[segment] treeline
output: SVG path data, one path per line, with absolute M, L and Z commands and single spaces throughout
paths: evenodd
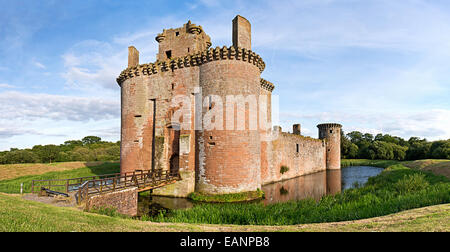
M 373 159 L 396 160 L 407 160 L 430 159 L 450 159 L 450 139 L 446 140 L 432 141 L 432 142 L 416 137 L 412 137 L 408 140 L 396 136 L 392 136 L 388 134 L 378 134 L 374 136 L 368 133 L 362 133 L 358 131 L 353 131 L 347 134 L 341 131 L 341 154 L 342 158 L 352 159 Z
M 10 151 L 6 151 L 0 152 L 0 164 L 32 163 L 48 163 L 57 162 L 80 161 L 111 161 L 120 159 L 120 142 L 110 142 L 102 141 L 100 137 L 94 136 L 87 136 L 80 140 L 73 140 L 67 141 L 60 145 L 37 145 L 30 149 L 21 149 L 11 148 Z

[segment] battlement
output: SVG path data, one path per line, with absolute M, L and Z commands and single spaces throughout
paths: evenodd
M 333 123 L 322 123 L 324 124 L 320 124 L 316 126 L 320 129 L 335 128 L 342 128 L 342 125 L 341 124 Z
M 274 84 L 266 80 L 261 78 L 260 83 L 261 81 L 261 86 L 262 88 L 267 90 L 267 91 L 271 92 L 273 91 L 275 87 Z
M 198 66 L 212 61 L 223 60 L 240 60 L 256 66 L 259 68 L 260 72 L 263 72 L 265 68 L 265 63 L 259 55 L 252 51 L 244 48 L 235 48 L 234 46 L 228 47 L 225 46 L 221 47 L 212 48 L 193 54 L 189 54 L 183 57 L 174 58 L 147 64 L 141 64 L 137 66 L 129 67 L 121 72 L 121 73 L 117 79 L 119 86 L 126 80 L 136 76 L 157 74 L 160 72 L 173 71 L 180 68 Z M 265 81 L 263 84 L 269 88 L 275 86 L 269 82 Z

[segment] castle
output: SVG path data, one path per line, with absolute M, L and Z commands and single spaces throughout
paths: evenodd
M 156 36 L 159 47 L 156 63 L 139 64 L 139 51 L 131 45 L 128 51 L 128 66 L 116 80 L 121 88 L 121 172 L 162 169 L 180 173 L 182 180 L 174 184 L 155 190 L 154 194 L 179 197 L 185 197 L 192 192 L 211 194 L 221 194 L 254 191 L 266 184 L 326 170 L 340 169 L 340 137 L 341 125 L 333 123 L 318 124 L 319 139 L 302 136 L 300 123 L 293 125 L 293 133 L 282 132 L 280 127 L 271 125 L 271 95 L 275 85 L 260 76 L 265 68 L 265 63 L 261 57 L 251 50 L 251 25 L 248 20 L 238 15 L 232 20 L 232 46 L 211 48 L 211 40 L 202 27 L 189 22 L 178 28 L 165 30 Z

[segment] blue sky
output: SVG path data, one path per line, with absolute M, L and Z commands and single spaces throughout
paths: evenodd
M 264 58 L 267 67 L 261 76 L 277 85 L 273 94 L 280 96 L 280 123 L 284 130 L 291 130 L 292 123 L 301 123 L 303 134 L 317 137 L 317 123 L 336 122 L 344 124 L 344 131 L 358 130 L 375 134 L 386 133 L 408 138 L 412 136 L 424 137 L 431 140 L 450 139 L 450 1 L 402 0 L 347 0 L 207 1 L 203 0 L 183 1 L 67 1 L 63 0 L 43 1 L 0 0 L 0 129 L 0 150 L 7 150 L 12 147 L 25 148 L 38 144 L 59 144 L 70 139 L 80 139 L 87 135 L 97 135 L 106 140 L 117 141 L 120 137 L 120 90 L 115 80 L 127 63 L 127 47 L 132 44 L 139 50 L 141 63 L 154 62 L 158 44 L 153 38 L 164 29 L 180 27 L 189 20 L 202 26 L 212 40 L 213 46 L 231 45 L 232 19 L 239 13 L 252 23 L 252 49 Z

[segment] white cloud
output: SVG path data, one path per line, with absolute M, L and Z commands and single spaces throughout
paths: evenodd
M 15 88 L 15 87 L 9 84 L 5 83 L 0 83 L 0 88 L 11 89 L 11 88 Z
M 94 121 L 120 117 L 120 100 L 104 98 L 89 98 L 70 96 L 43 94 L 35 94 L 16 92 L 6 92 L 0 93 L 0 120 L 13 121 L 21 119 L 24 120 L 33 120 L 45 118 L 56 120 L 83 121 L 94 120 Z
M 430 140 L 450 139 L 450 128 L 447 126 L 450 125 L 450 110 L 446 109 L 435 109 L 411 111 L 367 111 L 361 110 L 351 112 L 338 110 L 314 113 L 282 112 L 280 115 L 282 121 L 290 130 L 291 124 L 299 122 L 313 129 L 317 124 L 327 122 L 336 122 L 343 125 L 343 130 L 347 133 L 353 131 L 360 131 L 366 133 L 376 134 L 380 133 L 398 136 L 408 139 L 411 137 L 417 137 L 426 138 Z M 314 136 L 317 135 L 317 131 L 305 131 L 306 135 Z

